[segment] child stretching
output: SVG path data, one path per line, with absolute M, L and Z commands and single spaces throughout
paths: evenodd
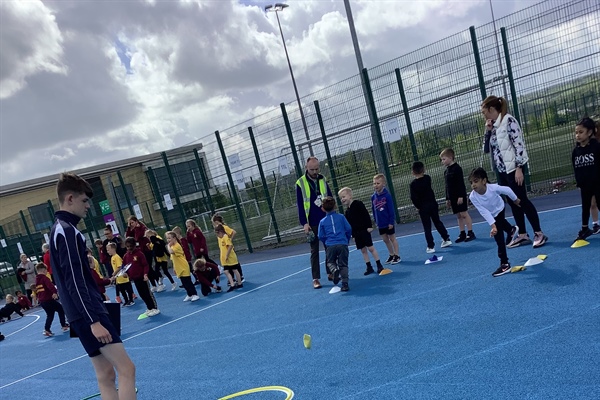
M 233 244 L 233 239 L 237 233 L 237 232 L 226 224 L 225 223 L 223 217 L 219 214 L 215 214 L 211 219 L 213 227 L 215 228 L 220 225 L 224 228 L 225 232 L 229 238 L 232 242 Z M 241 265 L 239 267 L 239 271 L 241 278 L 242 279 L 240 283 L 242 283 L 245 281 L 243 271 Z
M 220 274 L 219 267 L 215 264 L 207 261 L 201 257 L 196 260 L 193 266 L 195 278 L 200 282 L 201 292 L 204 296 L 208 296 L 211 292 L 213 288 L 217 293 L 221 293 L 221 287 L 212 282 L 218 283 L 217 279 Z
M 395 221 L 394 202 L 390 194 L 386 188 L 386 180 L 384 174 L 376 174 L 373 179 L 373 186 L 375 191 L 371 197 L 373 215 L 380 234 L 389 252 L 389 256 L 385 263 L 388 264 L 398 264 L 401 260 L 399 253 L 399 246 L 395 234 Z
M 123 307 L 128 307 L 134 305 L 134 295 L 131 282 L 127 273 L 119 274 L 123 264 L 123 260 L 119 255 L 117 251 L 117 244 L 113 242 L 109 242 L 106 246 L 107 253 L 110 257 L 110 261 L 113 272 L 113 276 L 111 278 L 116 284 L 116 290 L 117 302 L 120 303 L 120 294 L 123 298 Z
M 439 216 L 439 209 L 437 201 L 431 185 L 431 177 L 425 174 L 425 168 L 423 163 L 419 161 L 415 161 L 412 166 L 412 173 L 415 178 L 410 184 L 410 197 L 413 204 L 417 209 L 422 223 L 427 244 L 426 253 L 435 253 L 435 246 L 433 236 L 431 232 L 431 221 L 435 226 L 442 239 L 441 247 L 444 248 L 452 245 L 449 235 Z
M 345 216 L 347 220 L 352 228 L 352 236 L 355 240 L 356 248 L 361 251 L 364 260 L 366 264 L 365 276 L 375 272 L 371 264 L 367 250 L 372 254 L 377 266 L 377 273 L 380 273 L 383 269 L 377 250 L 374 248 L 371 236 L 371 232 L 373 231 L 371 218 L 364 204 L 359 200 L 354 200 L 352 189 L 345 187 L 338 191 L 341 203 L 346 207 Z
M 446 205 L 451 208 L 454 215 L 456 215 L 458 226 L 460 231 L 459 236 L 455 241 L 457 243 L 470 241 L 476 239 L 475 235 L 472 230 L 472 220 L 468 212 L 468 207 L 466 187 L 464 181 L 463 171 L 459 164 L 455 162 L 455 154 L 454 150 L 450 148 L 446 148 L 440 154 L 441 163 L 446 167 L 444 174 L 446 194 Z M 467 231 L 465 234 L 465 227 Z
M 592 199 L 595 197 L 597 201 L 600 197 L 600 146 L 596 140 L 591 140 L 595 130 L 595 124 L 593 120 L 589 118 L 584 118 L 576 124 L 575 133 L 575 138 L 577 143 L 572 153 L 572 160 L 577 186 L 580 190 L 582 205 L 582 212 L 581 217 L 582 223 L 582 227 L 575 240 L 583 240 L 594 233 L 589 227 L 590 210 L 592 205 Z
M 323 199 L 322 204 L 323 211 L 327 214 L 320 222 L 318 228 L 318 237 L 324 244 L 326 248 L 326 264 L 329 270 L 334 276 L 333 281 L 334 285 L 338 285 L 341 275 L 342 286 L 340 291 L 348 291 L 348 260 L 349 252 L 348 245 L 349 241 L 352 236 L 352 228 L 345 217 L 335 211 L 336 205 L 334 198 L 328 196 Z
M 17 303 L 21 306 L 20 310 L 23 311 L 32 308 L 32 305 L 27 296 L 22 293 L 22 292 L 18 290 L 14 293 L 17 298 Z
M 180 280 L 187 294 L 183 300 L 185 302 L 189 301 L 193 302 L 198 300 L 199 297 L 192 281 L 189 266 L 187 261 L 181 244 L 177 236 L 173 231 L 165 232 L 168 245 L 167 249 L 171 255 L 171 259 L 173 263 L 173 268 L 176 275 Z
M 47 315 L 43 334 L 46 336 L 53 336 L 51 330 L 51 326 L 54 319 L 55 313 L 58 313 L 60 322 L 63 332 L 69 330 L 69 326 L 66 322 L 65 314 L 62 305 L 57 301 L 58 297 L 58 293 L 55 286 L 46 275 L 47 271 L 47 266 L 43 263 L 38 263 L 36 266 L 37 275 L 36 276 L 36 295 L 41 306 Z
M 230 287 L 226 292 L 230 292 L 236 289 L 243 287 L 242 279 L 240 271 L 240 265 L 231 240 L 227 234 L 226 234 L 224 225 L 219 224 L 215 228 L 215 234 L 217 235 L 220 252 L 220 260 L 228 280 Z M 233 281 L 233 275 L 235 275 L 237 283 Z
M 139 296 L 144 302 L 147 308 L 145 314 L 150 317 L 158 315 L 160 312 L 157 306 L 156 300 L 149 287 L 148 280 L 149 267 L 144 254 L 136 244 L 136 239 L 132 237 L 128 237 L 125 241 L 126 252 L 123 257 L 123 264 L 127 265 L 132 264 L 127 271 L 130 280 L 131 279 L 136 287 Z
M 152 250 L 155 262 L 155 276 L 159 277 L 158 279 L 159 287 L 157 288 L 157 292 L 163 292 L 165 289 L 161 272 L 165 275 L 171 284 L 171 291 L 177 290 L 177 285 L 173 279 L 168 269 L 168 252 L 166 242 L 153 230 L 147 230 L 145 235 L 150 241 L 148 247 Z
M 509 238 L 514 227 L 505 219 L 505 205 L 504 200 L 500 195 L 505 195 L 509 197 L 517 207 L 520 201 L 510 187 L 488 183 L 488 177 L 486 171 L 482 168 L 475 168 L 469 176 L 469 180 L 472 189 L 469 198 L 484 219 L 490 224 L 491 228 L 490 235 L 495 239 L 498 249 L 498 256 L 500 259 L 500 265 L 498 269 L 493 272 L 492 276 L 497 277 L 510 272 L 511 268 L 508 258 L 506 248 L 505 232 Z
M 11 321 L 11 314 L 16 313 L 22 317 L 24 316 L 21 311 L 21 306 L 17 303 L 15 303 L 14 298 L 11 294 L 6 294 L 6 303 L 4 307 L 0 308 L 0 321 L 4 323 L 4 318 Z

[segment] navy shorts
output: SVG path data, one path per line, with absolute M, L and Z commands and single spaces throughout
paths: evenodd
M 453 214 L 456 214 L 462 212 L 468 211 L 468 199 L 465 195 L 463 198 L 463 203 L 459 205 L 458 203 L 457 205 L 457 199 L 451 199 L 450 204 L 451 202 L 451 207 Z
M 223 265 L 224 270 L 229 271 L 231 273 L 236 270 L 240 271 L 239 270 L 241 266 L 238 262 L 238 264 L 232 265 Z
M 391 229 L 387 227 L 379 228 L 378 227 L 380 236 L 381 235 L 385 234 L 390 235 L 394 235 L 395 233 L 395 227 L 394 225 Z
M 365 247 L 368 247 L 373 246 L 372 238 L 370 233 L 366 230 L 362 230 L 354 233 L 354 235 L 356 247 L 357 249 L 361 249 Z
M 75 330 L 75 332 L 78 336 L 84 348 L 90 357 L 94 357 L 101 354 L 100 350 L 105 344 L 98 341 L 98 340 L 93 334 L 89 323 L 83 317 L 73 322 L 70 322 L 70 329 Z M 119 335 L 109 318 L 108 314 L 100 314 L 99 321 L 104 328 L 108 330 L 112 338 L 112 343 L 122 343 Z

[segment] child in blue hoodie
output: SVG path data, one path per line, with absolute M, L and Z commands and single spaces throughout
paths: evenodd
M 399 246 L 395 234 L 395 221 L 394 202 L 391 195 L 386 188 L 386 180 L 384 174 L 376 174 L 373 179 L 373 186 L 375 191 L 371 197 L 373 215 L 380 234 L 389 252 L 389 256 L 385 263 L 388 264 L 398 264 L 401 260 L 399 253 Z
M 318 228 L 318 238 L 326 245 L 326 264 L 329 270 L 334 276 L 334 284 L 337 285 L 341 278 L 342 284 L 341 291 L 349 291 L 348 280 L 348 259 L 349 253 L 348 244 L 352 234 L 352 229 L 349 223 L 345 217 L 335 211 L 336 205 L 335 200 L 331 197 L 326 197 L 322 203 L 322 209 L 326 212 L 326 216 L 320 221 Z

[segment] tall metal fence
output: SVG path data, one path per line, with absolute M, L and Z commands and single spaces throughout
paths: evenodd
M 399 221 L 415 216 L 408 194 L 411 163 L 416 159 L 424 162 L 438 196 L 443 197 L 443 170 L 438 157 L 444 147 L 453 147 L 464 171 L 482 165 L 489 168 L 491 162 L 481 152 L 483 121 L 480 111 L 481 100 L 488 95 L 505 96 L 511 105 L 510 112 L 521 122 L 530 155 L 528 183 L 533 194 L 550 192 L 554 180 L 573 181 L 570 153 L 574 145 L 573 124 L 583 116 L 600 117 L 600 3 L 596 0 L 575 0 L 562 3 L 547 1 L 495 21 L 476 28 L 472 27 L 418 50 L 402 56 L 301 98 L 308 130 L 304 130 L 296 102 L 286 104 L 201 140 L 202 154 L 191 152 L 182 160 L 165 154 L 161 163 L 138 174 L 114 174 L 107 178 L 113 188 L 103 198 L 111 200 L 117 222 L 137 210 L 155 220 L 144 219 L 149 226 L 165 229 L 180 225 L 189 217 L 196 219 L 209 238 L 209 246 L 217 250 L 209 216 L 218 211 L 239 232 L 236 247 L 250 250 L 266 243 L 279 243 L 299 233 L 295 188 L 295 180 L 303 173 L 306 158 L 311 154 L 321 159 L 321 170 L 335 192 L 346 185 L 354 190 L 355 197 L 368 203 L 372 190 L 372 176 L 384 172 L 397 204 Z M 49 226 L 38 225 L 30 215 L 33 211 L 24 211 L 0 223 L 0 235 L 10 245 L 0 250 L 0 260 L 17 260 L 17 243 L 36 255 Z M 93 214 L 81 227 L 91 238 L 101 237 L 103 223 L 99 206 L 95 206 Z M 57 207 L 56 199 L 50 199 L 46 208 L 35 212 L 50 213 Z M 171 210 L 164 198 L 169 193 L 175 205 Z

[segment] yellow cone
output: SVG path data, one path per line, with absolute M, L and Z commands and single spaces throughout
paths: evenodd
M 539 255 L 536 257 L 542 260 L 545 260 L 547 257 L 547 255 Z
M 581 240 L 576 240 L 571 246 L 571 248 L 578 248 L 586 246 L 590 244 L 588 241 L 579 239 Z
M 391 269 L 385 268 L 387 269 L 383 269 L 379 274 L 381 276 L 389 274 L 393 272 Z
M 304 334 L 303 337 L 303 342 L 306 349 L 311 349 L 311 341 L 312 343 L 311 336 L 308 334 Z
M 522 271 L 526 270 L 526 267 L 524 266 L 516 266 L 512 267 L 510 272 L 513 273 Z

